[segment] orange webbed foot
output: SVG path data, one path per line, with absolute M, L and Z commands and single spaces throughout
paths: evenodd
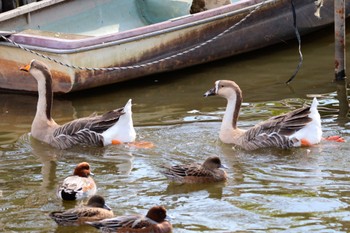
M 323 139 L 329 141 L 341 142 L 345 142 L 345 139 L 340 136 L 336 135 L 332 136 L 329 136 Z
M 116 139 L 113 139 L 112 141 L 112 145 L 118 145 L 122 144 L 122 142 Z
M 137 148 L 149 149 L 155 147 L 155 146 L 152 142 L 142 141 L 136 141 L 134 142 L 128 143 L 129 146 Z
M 304 147 L 309 147 L 313 145 L 306 139 L 301 139 L 300 143 L 301 141 L 301 146 Z

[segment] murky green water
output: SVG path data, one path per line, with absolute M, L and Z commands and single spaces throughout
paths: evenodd
M 240 127 L 249 127 L 271 116 L 291 110 L 311 101 L 310 95 L 318 95 L 325 136 L 339 134 L 350 142 L 350 124 L 347 118 L 338 116 L 339 103 L 336 97 L 336 86 L 332 82 L 334 70 L 332 30 L 324 30 L 311 37 L 304 37 L 303 42 L 304 64 L 298 76 L 289 87 L 283 84 L 293 72 L 298 60 L 295 42 L 290 42 L 253 53 L 172 73 L 166 73 L 127 83 L 55 98 L 53 115 L 56 121 L 61 123 L 96 112 L 100 113 L 123 105 L 129 98 L 133 99 L 134 120 L 139 140 L 151 141 L 157 146 L 152 149 L 138 149 L 121 146 L 112 146 L 104 148 L 76 148 L 64 151 L 53 149 L 30 138 L 28 134 L 35 112 L 37 96 L 0 93 L 0 232 L 98 232 L 90 227 L 58 227 L 48 216 L 48 212 L 72 208 L 75 203 L 63 203 L 55 197 L 55 189 L 59 181 L 71 173 L 77 162 L 86 161 L 92 165 L 99 194 L 103 195 L 116 214 L 145 213 L 150 206 L 158 204 L 165 205 L 171 217 L 175 233 L 208 232 L 350 232 L 350 143 L 324 143 L 309 149 L 301 148 L 288 151 L 268 150 L 254 152 L 236 151 L 218 141 L 218 132 L 226 101 L 218 97 L 202 98 L 203 93 L 218 79 L 233 79 L 240 85 L 244 93 L 244 102 L 239 123 Z M 228 168 L 229 179 L 226 184 L 206 185 L 171 185 L 158 171 L 159 165 L 202 161 L 210 154 L 218 154 Z

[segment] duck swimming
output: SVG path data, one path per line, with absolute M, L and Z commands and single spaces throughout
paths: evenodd
M 75 226 L 84 224 L 88 221 L 97 221 L 108 218 L 112 218 L 114 216 L 113 212 L 110 207 L 107 206 L 103 197 L 98 195 L 93 195 L 89 200 L 86 206 L 81 206 L 65 211 L 58 211 L 52 212 L 48 215 L 59 225 L 66 226 Z
M 217 95 L 226 99 L 227 103 L 226 110 L 222 122 L 219 135 L 220 140 L 224 143 L 233 144 L 245 150 L 253 150 L 261 148 L 276 147 L 285 149 L 294 147 L 307 146 L 318 144 L 322 138 L 322 134 L 320 114 L 317 109 L 318 102 L 316 98 L 314 98 L 311 106 L 303 107 L 292 111 L 285 114 L 273 117 L 256 125 L 248 130 L 244 130 L 237 127 L 237 122 L 242 102 L 242 92 L 239 86 L 234 81 L 228 80 L 219 80 L 215 82 L 215 86 L 204 94 L 205 97 L 210 96 Z
M 93 195 L 96 194 L 96 185 L 92 177 L 90 176 L 94 174 L 90 170 L 90 166 L 88 162 L 83 162 L 78 164 L 74 170 L 73 175 L 66 177 L 63 181 L 59 186 L 56 193 L 57 197 L 63 200 L 80 200 Z
M 51 110 L 53 101 L 52 78 L 51 73 L 47 65 L 42 62 L 36 60 L 32 60 L 29 65 L 22 67 L 21 70 L 28 72 L 35 78 L 38 84 L 38 100 L 36 114 L 31 127 L 31 136 L 56 148 L 65 149 L 78 145 L 106 146 L 112 144 L 117 144 L 129 142 L 135 142 L 136 134 L 133 124 L 131 106 L 131 98 L 124 107 L 110 111 L 102 115 L 93 114 L 87 117 L 77 119 L 60 126 L 52 119 Z
M 221 162 L 220 158 L 217 156 L 211 156 L 205 160 L 203 164 L 195 163 L 181 165 L 169 166 L 163 166 L 164 170 L 162 173 L 170 180 L 177 183 L 186 183 L 190 184 L 197 183 L 207 183 L 218 182 L 227 180 L 227 175 L 225 171 L 219 168 L 226 168 Z
M 166 214 L 166 209 L 162 206 L 154 206 L 149 209 L 146 216 L 142 215 L 130 215 L 120 216 L 99 221 L 93 222 L 88 222 L 86 223 L 99 229 L 103 232 L 116 232 L 139 233 L 152 233 L 150 232 L 159 233 L 172 233 L 172 227 L 171 223 L 166 220 L 167 215 Z

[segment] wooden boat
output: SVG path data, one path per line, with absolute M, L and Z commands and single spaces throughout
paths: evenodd
M 293 38 L 295 34 L 290 0 L 237 0 L 229 4 L 197 13 L 189 14 L 192 0 L 97 0 L 45 0 L 34 3 L 0 14 L 0 29 L 11 41 L 0 39 L 0 88 L 15 91 L 37 91 L 35 80 L 19 70 L 20 66 L 28 63 L 33 59 L 43 60 L 52 69 L 54 92 L 66 93 L 124 81 L 151 74 L 179 69 L 250 51 Z M 324 1 L 324 5 L 321 9 L 321 18 L 315 17 L 316 6 L 314 0 L 294 0 L 299 32 L 303 34 L 311 32 L 333 23 L 334 14 L 333 1 Z M 350 13 L 350 1 L 346 1 L 346 10 Z M 19 48 L 18 44 L 28 49 Z

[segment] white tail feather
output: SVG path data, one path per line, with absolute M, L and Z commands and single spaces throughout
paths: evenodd
M 124 107 L 123 111 L 125 112 L 124 114 L 120 116 L 119 120 L 111 127 L 104 132 L 102 134 L 104 138 L 104 144 L 105 146 L 111 144 L 113 140 L 117 140 L 121 142 L 132 142 L 134 141 L 136 137 L 136 133 L 133 125 L 132 114 L 132 101 L 130 98 L 129 100 Z
M 313 120 L 310 122 L 304 127 L 289 137 L 292 138 L 296 138 L 300 141 L 302 139 L 306 139 L 309 143 L 313 144 L 317 144 L 321 141 L 322 135 L 321 119 L 318 110 L 317 111 L 318 102 L 316 98 L 314 98 L 310 108 L 310 113 L 308 116 Z M 295 146 L 301 146 L 297 144 L 296 144 Z

